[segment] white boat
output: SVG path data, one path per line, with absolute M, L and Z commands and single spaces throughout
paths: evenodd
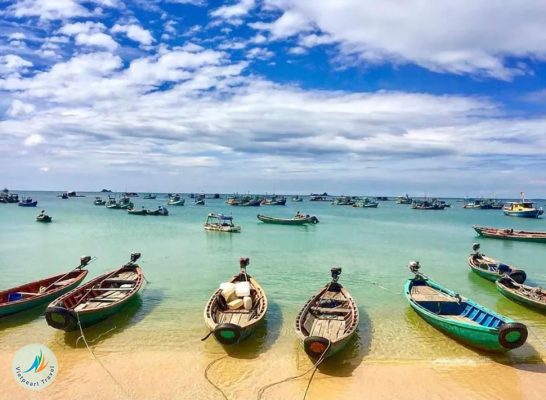
M 229 233 L 233 232 L 237 233 L 241 231 L 241 227 L 233 224 L 233 217 L 221 214 L 209 213 L 205 222 L 204 227 L 205 230 L 210 231 L 229 232 Z

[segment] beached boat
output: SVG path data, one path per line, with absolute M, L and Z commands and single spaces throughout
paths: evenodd
M 159 205 L 157 209 L 153 211 L 147 210 L 147 215 L 156 216 L 168 216 L 169 214 L 168 209 L 164 207 L 160 206 Z
M 213 335 L 218 342 L 224 345 L 232 345 L 240 342 L 249 337 L 260 322 L 264 319 L 268 306 L 268 302 L 265 292 L 256 280 L 245 271 L 249 263 L 249 258 L 240 258 L 240 272 L 227 282 L 221 284 L 219 288 L 212 295 L 205 307 L 204 312 L 205 322 L 210 332 L 208 336 Z
M 529 231 L 517 230 L 505 228 L 482 227 L 474 225 L 473 228 L 479 235 L 489 238 L 492 238 L 508 240 L 525 241 L 538 242 L 542 242 L 546 243 L 546 232 L 536 231 Z
M 377 208 L 379 204 L 378 201 L 375 201 L 370 199 L 366 197 L 367 198 L 357 200 L 352 206 L 358 208 Z
M 510 216 L 516 217 L 531 218 L 536 218 L 540 217 L 543 213 L 543 208 L 536 208 L 533 202 L 530 202 L 522 200 L 521 202 L 511 202 L 505 203 L 502 209 L 505 215 Z
M 36 207 L 37 203 L 38 203 L 37 201 L 33 201 L 32 198 L 28 197 L 24 197 L 20 200 L 22 201 L 19 201 L 18 206 L 25 207 Z
M 85 269 L 81 269 L 91 261 L 91 257 L 86 256 L 80 258 L 80 265 L 68 273 L 60 274 L 5 290 L 0 292 L 0 317 L 22 312 L 38 306 L 43 306 L 49 303 L 58 297 L 78 286 L 84 279 L 89 272 Z
M 119 311 L 136 296 L 143 285 L 145 280 L 143 272 L 136 262 L 140 257 L 140 253 L 132 253 L 130 262 L 118 269 L 104 274 L 69 292 L 50 303 L 46 310 L 45 315 L 47 323 L 54 328 L 66 331 L 72 331 L 92 325 L 105 319 Z
M 45 213 L 45 210 L 42 210 L 38 216 L 36 217 L 36 221 L 39 222 L 44 223 L 48 223 L 52 222 L 52 217 L 51 217 Z
M 279 218 L 258 214 L 257 217 L 262 222 L 271 224 L 294 225 L 317 224 L 319 221 L 316 216 L 303 215 L 298 213 L 294 218 Z
M 184 206 L 185 202 L 185 199 L 181 198 L 182 197 L 178 194 L 176 194 L 169 197 L 169 199 L 166 205 L 175 206 Z
M 142 198 L 145 199 L 156 199 L 157 195 L 156 197 L 156 194 L 153 194 L 149 193 L 147 194 Z
M 104 200 L 100 197 L 95 197 L 95 199 L 93 203 L 94 205 L 98 206 L 102 206 L 106 205 L 106 201 Z
M 234 232 L 236 233 L 241 231 L 241 227 L 233 224 L 233 217 L 221 214 L 209 213 L 206 220 L 204 225 L 204 229 L 208 231 L 230 232 Z
M 518 283 L 523 283 L 527 277 L 525 272 L 514 267 L 500 262 L 485 255 L 479 252 L 480 246 L 477 242 L 473 246 L 473 253 L 468 258 L 468 264 L 472 271 L 478 275 L 488 280 L 493 282 L 507 274 L 512 279 Z
M 306 353 L 316 359 L 322 359 L 332 356 L 344 347 L 356 331 L 359 321 L 359 312 L 355 301 L 349 292 L 338 282 L 339 276 L 342 272 L 341 268 L 331 268 L 332 281 L 310 298 L 297 315 L 295 323 L 296 334 L 301 342 Z
M 419 272 L 419 262 L 411 262 L 409 266 L 410 270 L 416 276 L 407 280 L 404 289 L 404 293 L 411 307 L 426 321 L 437 329 L 459 341 L 473 347 L 488 351 L 500 352 L 518 348 L 524 344 L 528 335 L 527 327 L 493 311 L 440 285 Z
M 499 292 L 501 293 L 509 299 L 535 309 L 546 313 L 546 292 L 543 288 L 519 284 L 509 277 L 503 277 L 496 281 L 496 286 Z

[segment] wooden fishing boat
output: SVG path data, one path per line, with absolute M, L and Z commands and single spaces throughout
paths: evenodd
M 277 195 L 274 195 L 270 198 L 265 198 L 261 200 L 261 205 L 282 205 L 282 206 L 286 205 L 286 201 L 287 201 L 286 197 Z
M 184 206 L 185 202 L 185 199 L 182 199 L 180 195 L 178 194 L 177 194 L 170 197 L 167 203 L 167 205 L 174 206 Z
M 496 281 L 496 286 L 499 292 L 501 293 L 509 299 L 540 311 L 546 313 L 546 291 L 539 287 L 534 287 L 518 283 L 509 277 L 503 277 Z
M 205 306 L 204 315 L 205 322 L 210 332 L 203 340 L 213 335 L 218 342 L 224 345 L 232 345 L 240 342 L 249 337 L 257 326 L 265 317 L 268 306 L 267 298 L 263 289 L 253 277 L 246 273 L 246 269 L 249 264 L 249 258 L 240 258 L 240 272 L 231 278 L 231 280 L 220 285 L 220 288 L 215 291 Z
M 0 317 L 22 312 L 38 306 L 43 306 L 49 303 L 58 297 L 78 286 L 88 274 L 87 270 L 83 268 L 91 261 L 91 257 L 86 256 L 80 258 L 80 265 L 70 272 L 53 276 L 29 283 L 5 290 L 0 291 Z
M 332 205 L 345 206 L 351 206 L 356 202 L 356 198 L 349 196 L 342 196 L 340 197 L 334 198 L 332 202 Z
M 98 206 L 102 206 L 106 205 L 106 201 L 104 200 L 100 197 L 95 197 L 95 199 L 93 203 L 94 205 Z
M 426 321 L 434 327 L 449 336 L 467 345 L 488 351 L 497 352 L 507 351 L 522 346 L 526 341 L 528 334 L 527 327 L 493 311 L 440 285 L 419 272 L 419 262 L 413 262 L 409 264 L 410 271 L 416 275 L 407 281 L 404 288 L 404 293 L 411 307 Z
M 150 193 L 148 194 L 147 194 L 142 198 L 147 199 L 156 199 L 156 194 L 152 194 Z
M 160 206 L 159 205 L 157 209 L 153 211 L 147 210 L 147 215 L 156 216 L 168 216 L 169 214 L 167 208 Z
M 355 301 L 349 292 L 338 282 L 339 276 L 342 272 L 341 268 L 331 268 L 332 281 L 310 298 L 297 315 L 295 323 L 296 334 L 301 342 L 305 351 L 310 357 L 323 359 L 332 356 L 344 347 L 356 331 L 359 320 L 359 312 Z
M 396 202 L 399 204 L 412 204 L 413 200 L 413 199 L 408 196 L 408 194 L 404 195 L 406 196 L 402 196 L 398 197 Z
M 144 216 L 148 215 L 149 210 L 148 210 L 143 207 L 139 210 L 140 209 L 131 208 L 127 210 L 127 212 L 129 215 L 133 215 Z
M 520 202 L 511 202 L 505 203 L 502 209 L 505 215 L 510 216 L 516 217 L 531 218 L 536 218 L 540 217 L 543 213 L 543 208 L 536 208 L 532 202 L 522 201 Z
M 47 308 L 45 314 L 47 323 L 54 328 L 66 331 L 73 331 L 79 329 L 79 324 L 84 328 L 99 322 L 118 312 L 135 297 L 143 286 L 145 279 L 141 268 L 135 263 L 140 257 L 140 253 L 132 253 L 130 262 L 120 268 L 102 275 L 51 302 Z
M 233 224 L 233 217 L 221 214 L 209 213 L 206 220 L 204 225 L 204 229 L 208 231 L 213 231 L 233 233 L 238 233 L 241 231 L 241 227 Z
M 441 202 L 435 199 L 431 200 L 414 200 L 411 204 L 411 209 L 426 210 L 443 210 L 447 207 L 446 206 L 445 202 Z
M 319 221 L 316 216 L 312 216 L 299 214 L 296 214 L 296 217 L 292 218 L 277 218 L 269 216 L 258 214 L 257 217 L 262 222 L 271 224 L 294 225 L 317 224 Z
M 472 271 L 478 275 L 488 280 L 493 282 L 506 275 L 518 283 L 523 283 L 526 278 L 526 273 L 522 270 L 520 270 L 512 266 L 502 263 L 479 252 L 480 245 L 476 243 L 473 246 L 473 253 L 468 258 L 468 264 Z
M 40 214 L 36 217 L 36 221 L 39 222 L 44 223 L 48 223 L 52 222 L 52 217 L 51 217 L 45 213 L 45 210 L 42 210 Z
M 23 197 L 21 201 L 18 204 L 18 206 L 25 207 L 36 207 L 37 203 L 38 203 L 37 201 L 33 201 L 32 198 L 28 197 Z
M 524 241 L 539 242 L 546 242 L 546 232 L 534 231 L 525 231 L 521 230 L 517 231 L 513 229 L 502 228 L 482 227 L 474 225 L 473 228 L 479 235 L 489 238 L 492 238 L 508 240 Z
M 291 198 L 292 202 L 303 202 L 303 198 L 301 196 L 297 195 Z
M 367 198 L 357 200 L 352 206 L 352 207 L 359 208 L 377 208 L 379 204 L 378 201 L 375 201 L 370 199 L 366 197 Z

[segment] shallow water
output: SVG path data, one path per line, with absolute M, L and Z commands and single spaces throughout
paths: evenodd
M 392 202 L 381 202 L 378 209 L 351 208 L 319 202 L 287 203 L 287 207 L 269 206 L 243 208 L 226 206 L 223 200 L 207 200 L 206 206 L 194 206 L 188 197 L 185 207 L 169 207 L 169 217 L 132 216 L 121 210 L 111 210 L 92 204 L 95 194 L 84 193 L 87 197 L 64 200 L 49 192 L 20 193 L 38 199 L 38 208 L 25 208 L 10 204 L 0 204 L 0 272 L 2 288 L 67 271 L 78 264 L 79 256 L 86 254 L 99 257 L 90 267 L 89 279 L 126 262 L 133 251 L 142 252 L 141 265 L 150 283 L 126 312 L 86 330 L 86 335 L 100 354 L 124 353 L 130 351 L 188 351 L 197 357 L 223 354 L 224 350 L 212 340 L 202 343 L 200 339 L 206 332 L 202 315 L 205 302 L 218 284 L 237 272 L 239 256 L 248 256 L 251 260 L 250 271 L 266 290 L 270 303 L 266 324 L 247 342 L 229 353 L 235 359 L 255 359 L 265 352 L 292 359 L 301 357 L 302 352 L 295 338 L 293 322 L 299 308 L 320 287 L 330 280 L 329 269 L 335 265 L 343 268 L 340 282 L 346 286 L 358 302 L 361 313 L 358 335 L 333 365 L 331 372 L 349 370 L 363 361 L 435 361 L 461 363 L 492 360 L 510 364 L 538 362 L 546 353 L 537 336 L 546 342 L 546 316 L 509 301 L 497 292 L 494 285 L 469 271 L 466 261 L 473 242 L 480 242 L 484 253 L 525 270 L 531 283 L 546 286 L 544 259 L 545 244 L 519 243 L 477 238 L 471 226 L 480 225 L 546 230 L 545 219 L 531 220 L 506 217 L 499 211 L 465 210 L 453 199 L 451 208 L 444 211 L 420 211 Z M 532 328 L 527 345 L 505 355 L 491 356 L 462 346 L 431 328 L 412 311 L 402 295 L 403 284 L 410 275 L 406 264 L 412 260 L 420 260 L 425 274 L 448 287 Z M 0 321 L 0 349 L 11 351 L 31 342 L 45 343 L 57 353 L 83 348 L 77 334 L 66 334 L 50 328 L 38 311 Z M 321 223 L 307 227 L 266 225 L 256 219 L 256 213 L 278 216 L 291 216 L 297 211 L 317 215 Z M 208 212 L 221 212 L 233 215 L 236 223 L 242 226 L 241 234 L 205 232 L 202 226 Z M 155 208 L 166 201 L 164 194 L 156 200 L 132 199 L 136 206 Z M 41 208 L 55 219 L 51 224 L 36 224 L 35 217 Z

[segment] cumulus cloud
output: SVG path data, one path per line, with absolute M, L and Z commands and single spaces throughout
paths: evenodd
M 25 103 L 17 99 L 15 99 L 12 103 L 10 107 L 7 112 L 7 115 L 11 117 L 16 117 L 18 116 L 32 113 L 35 109 L 35 105 Z
M 138 42 L 143 45 L 151 45 L 154 41 L 152 34 L 147 30 L 138 25 L 134 24 L 126 25 L 121 25 L 117 24 L 112 27 L 111 31 L 114 33 L 125 33 L 129 39 Z
M 20 32 L 16 32 L 8 35 L 8 39 L 11 40 L 22 40 L 26 39 L 26 35 L 24 33 Z
M 8 7 L 8 13 L 18 18 L 29 17 L 37 17 L 41 20 L 45 21 L 54 20 L 62 20 L 77 17 L 89 16 L 90 12 L 76 0 L 18 0 L 12 6 Z
M 38 134 L 31 134 L 31 135 L 27 137 L 24 141 L 24 145 L 28 147 L 32 147 L 46 142 L 45 138 L 42 135 Z
M 375 2 L 371 1 L 349 0 L 342 2 L 334 0 L 315 1 L 309 0 L 265 0 L 266 7 L 283 12 L 281 16 L 271 22 L 258 21 L 249 25 L 257 29 L 270 32 L 272 39 L 280 39 L 302 34 L 301 44 L 308 47 L 326 43 L 338 43 L 340 52 L 347 59 L 339 58 L 341 62 L 352 62 L 356 59 L 364 63 L 413 63 L 432 71 L 485 76 L 505 80 L 527 72 L 525 66 L 513 66 L 506 60 L 510 57 L 534 56 L 543 59 L 546 55 L 546 41 L 541 39 L 546 36 L 546 9 L 542 0 L 528 0 L 517 2 L 493 4 L 486 0 L 466 0 L 435 2 L 423 2 L 419 0 Z
M 67 36 L 73 36 L 76 44 L 82 46 L 95 47 L 107 49 L 110 51 L 115 51 L 119 45 L 111 36 L 103 32 L 106 28 L 104 24 L 91 21 L 84 21 L 86 22 L 81 22 L 65 24 L 63 27 L 58 30 L 58 33 Z
M 211 14 L 212 17 L 222 19 L 237 25 L 241 23 L 242 18 L 246 16 L 255 6 L 255 0 L 241 0 L 236 3 L 231 5 L 225 5 L 218 8 L 212 11 Z
M 33 66 L 33 63 L 20 57 L 19 55 L 9 54 L 4 56 L 0 56 L 0 76 L 5 74 L 16 73 L 23 71 L 28 68 Z

